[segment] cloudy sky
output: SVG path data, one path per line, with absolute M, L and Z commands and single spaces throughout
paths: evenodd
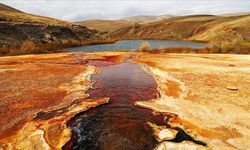
M 246 12 L 250 12 L 250 0 L 197 0 L 0 0 L 0 3 L 6 4 L 26 12 L 40 15 L 53 17 L 65 20 L 72 21 L 77 21 L 89 19 L 116 19 L 130 16 L 143 15 L 160 15 L 164 14 L 177 15 L 205 14 L 220 14 L 229 13 Z

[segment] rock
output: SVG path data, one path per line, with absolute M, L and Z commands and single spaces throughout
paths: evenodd
M 46 34 L 43 36 L 47 39 L 51 38 L 51 35 L 50 34 Z
M 237 87 L 233 86 L 227 86 L 226 88 L 229 90 L 237 91 L 239 89 Z
M 152 129 L 155 137 L 158 142 L 160 142 L 166 140 L 171 140 L 175 138 L 178 132 L 179 131 L 169 128 L 164 127 L 166 126 L 159 126 L 153 123 L 148 122 L 148 124 Z
M 166 141 L 161 143 L 153 150 L 201 150 L 206 149 L 205 147 L 195 144 L 191 142 L 187 142 L 175 143 Z
M 170 140 L 174 138 L 175 138 L 176 134 L 176 133 L 172 131 L 174 130 L 169 129 L 165 129 L 161 130 L 158 134 L 158 138 L 161 140 Z
M 16 48 L 21 47 L 22 43 L 23 43 L 27 40 L 34 42 L 32 43 L 40 44 L 49 43 L 56 44 L 59 40 L 78 41 L 75 43 L 90 41 L 95 41 L 101 39 L 101 37 L 95 34 L 95 32 L 88 28 L 80 25 L 76 26 L 74 25 L 72 26 L 65 24 L 56 23 L 48 25 L 43 23 L 40 23 L 34 19 L 29 22 L 30 23 L 25 22 L 21 23 L 19 22 L 15 25 L 13 24 L 17 22 L 15 20 L 6 22 L 0 22 L 0 31 L 5 31 L 0 33 L 0 43 L 1 47 L 11 48 L 16 47 Z M 33 39 L 35 40 L 30 40 Z

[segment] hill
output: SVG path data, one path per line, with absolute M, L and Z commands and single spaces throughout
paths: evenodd
M 92 29 L 96 29 L 102 32 L 112 32 L 118 29 L 128 26 L 132 25 L 134 23 L 133 21 L 123 20 L 89 20 L 85 21 L 77 22 L 77 23 L 88 27 Z
M 221 14 L 221 16 L 225 16 L 229 17 L 232 16 L 230 17 L 235 16 L 249 15 L 250 13 L 250 12 L 240 12 L 238 13 L 231 13 Z
M 158 39 L 181 40 L 198 40 L 202 41 L 221 40 L 225 40 L 230 39 L 236 35 L 241 34 L 245 40 L 250 40 L 250 15 L 228 16 L 201 15 L 192 15 L 188 16 L 183 16 L 173 17 L 156 21 L 148 22 L 143 22 L 135 24 L 136 23 L 131 23 L 130 25 L 122 26 L 119 28 L 115 27 L 117 30 L 109 30 L 108 34 L 111 38 L 116 39 Z M 102 22 L 98 21 L 98 25 L 101 26 Z M 109 28 L 113 28 L 110 25 Z
M 197 40 L 227 40 L 231 39 L 235 37 L 235 35 L 240 34 L 244 39 L 249 41 L 250 39 L 250 15 L 245 15 L 243 16 L 223 17 L 218 19 L 214 21 L 209 23 L 203 24 L 198 28 L 197 28 L 192 37 L 190 37 L 190 39 Z
M 0 11 L 5 11 L 18 12 L 23 12 L 21 11 L 6 5 L 0 3 Z
M 0 15 L 0 53 L 4 54 L 8 54 L 31 53 L 41 52 L 41 50 L 56 49 L 76 45 L 82 44 L 90 42 L 99 41 L 103 39 L 96 30 L 92 30 L 84 26 L 78 24 L 47 17 L 40 16 L 26 13 L 1 4 Z M 27 49 L 31 50 L 30 52 L 22 52 Z M 36 49 L 32 51 L 31 49 Z
M 140 23 L 143 24 L 151 22 L 158 21 L 169 18 L 173 17 L 175 16 L 169 15 L 151 16 L 144 16 L 140 15 L 142 16 L 135 16 L 124 18 L 119 19 L 115 20 L 88 20 L 79 22 L 75 22 L 88 27 L 92 29 L 95 29 L 104 33 L 110 33 L 119 29 L 128 27 L 132 26 L 136 23 Z

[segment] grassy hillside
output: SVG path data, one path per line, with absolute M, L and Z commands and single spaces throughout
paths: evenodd
M 118 29 L 128 26 L 132 25 L 134 23 L 133 21 L 121 20 L 86 20 L 88 21 L 77 22 L 77 23 L 88 27 L 92 29 L 96 29 L 102 32 L 112 32 Z
M 0 11 L 4 11 L 17 12 L 23 12 L 21 11 L 6 5 L 0 3 Z
M 135 23 L 139 23 L 144 24 L 156 21 L 158 21 L 173 17 L 174 16 L 168 15 L 161 15 L 159 16 L 134 16 L 120 19 L 116 20 L 89 20 L 78 22 L 77 23 L 88 27 L 92 29 L 95 29 L 104 33 L 110 33 L 120 29 L 130 27 L 134 25 Z
M 120 20 L 114 20 L 109 22 L 100 20 L 84 24 L 85 25 L 98 30 L 104 31 L 108 31 L 109 36 L 115 39 L 160 39 L 183 40 L 191 40 L 210 41 L 214 40 L 218 41 L 223 40 L 227 40 L 233 38 L 236 34 L 241 34 L 244 39 L 250 40 L 250 15 L 228 16 L 199 15 L 193 15 L 189 16 L 183 16 L 173 17 L 156 21 L 148 22 L 140 22 L 138 18 L 138 23 L 132 22 L 127 22 L 125 23 Z
M 66 47 L 84 44 L 89 44 L 87 43 L 102 41 L 103 39 L 96 30 L 92 30 L 84 26 L 74 23 L 64 21 L 52 18 L 35 15 L 22 12 L 8 6 L 0 5 L 0 55 L 16 54 L 37 53 L 44 51 Z
M 231 13 L 221 14 L 221 16 L 225 16 L 229 17 L 232 16 L 230 17 L 235 16 L 249 15 L 250 13 L 250 12 L 240 12 L 238 13 Z
M 242 16 L 224 17 L 222 17 L 209 23 L 203 24 L 198 28 L 197 27 L 196 31 L 192 37 L 190 37 L 190 39 L 199 40 L 226 40 L 231 39 L 236 36 L 234 35 L 241 34 L 244 39 L 249 40 L 250 40 L 250 15 L 246 15 Z
M 108 34 L 111 38 L 116 39 L 156 39 L 179 40 L 204 41 L 209 41 L 211 43 L 208 49 L 204 49 L 205 53 L 236 53 L 245 54 L 250 53 L 250 15 L 230 16 L 226 17 L 226 16 L 199 15 L 198 15 L 194 15 L 190 16 L 186 16 L 174 17 L 167 19 L 146 23 L 141 23 L 135 24 L 125 27 L 118 29 Z M 181 48 L 176 49 L 172 48 L 174 51 L 187 51 Z M 163 50 L 168 52 L 168 50 Z M 169 51 L 173 52 L 172 50 Z

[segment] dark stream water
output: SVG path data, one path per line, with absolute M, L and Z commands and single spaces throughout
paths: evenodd
M 101 67 L 101 71 L 92 77 L 92 80 L 96 81 L 93 89 L 87 90 L 91 98 L 96 99 L 94 98 L 111 97 L 111 103 L 90 109 L 86 112 L 79 114 L 68 122 L 68 126 L 73 130 L 73 135 L 71 140 L 63 149 L 76 149 L 89 150 L 93 149 L 102 150 L 137 150 L 152 149 L 156 146 L 157 142 L 153 136 L 152 129 L 147 124 L 148 121 L 152 122 L 158 125 L 163 125 L 168 126 L 164 120 L 165 116 L 163 115 L 153 115 L 150 110 L 138 107 L 134 105 L 134 102 L 139 100 L 144 101 L 152 99 L 157 97 L 157 85 L 154 79 L 143 71 L 138 64 L 130 62 L 126 62 L 122 63 Z M 196 142 L 182 130 L 178 129 L 179 132 L 176 139 L 172 140 L 175 142 L 180 142 L 184 140 L 188 140 Z

